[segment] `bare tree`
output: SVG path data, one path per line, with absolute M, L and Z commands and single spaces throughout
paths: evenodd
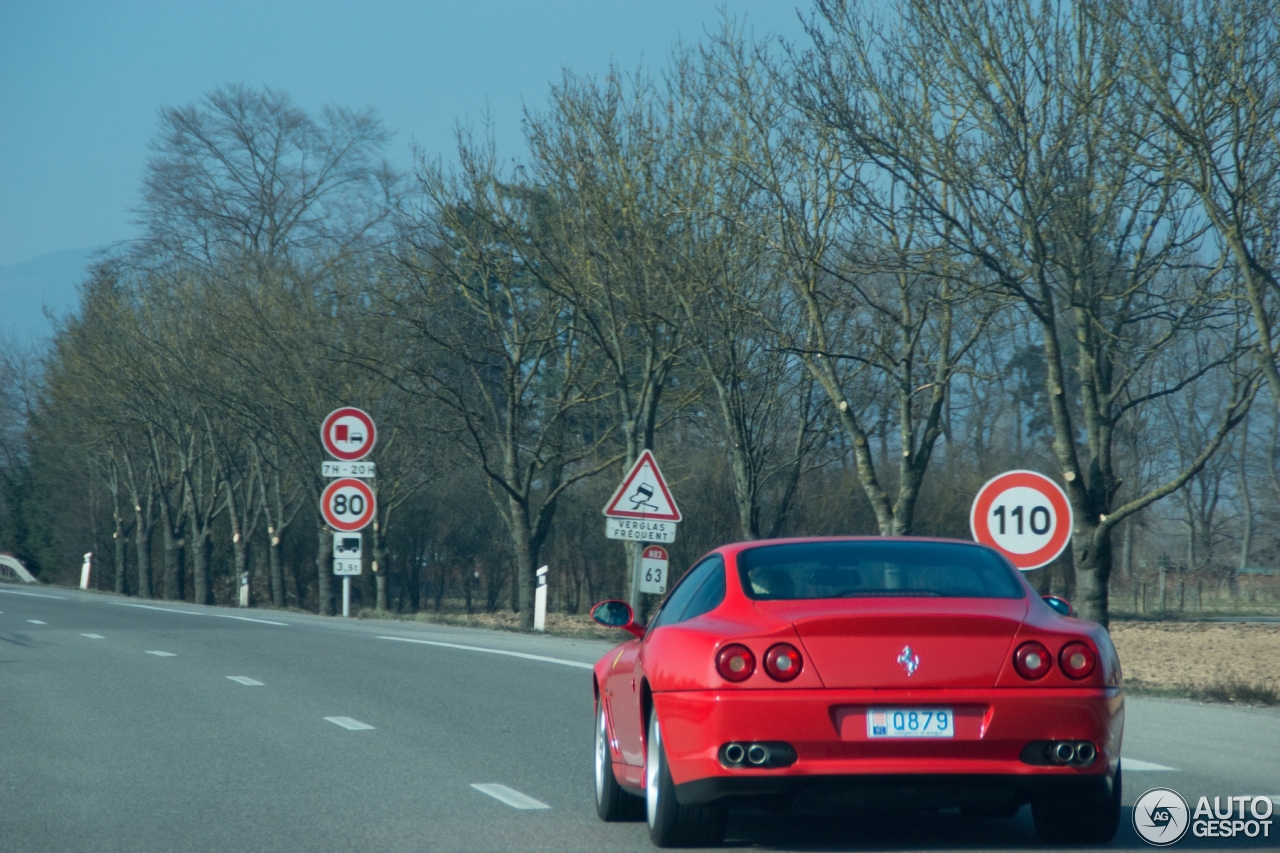
M 1160 127 L 1137 107 L 1121 70 L 1123 45 L 1114 22 L 1093 6 L 1008 6 L 977 0 L 930 3 L 903 0 L 881 21 L 859 4 L 823 0 L 809 29 L 814 45 L 799 65 L 805 108 L 815 122 L 831 127 L 852 156 L 872 164 L 885 181 L 909 191 L 940 239 L 977 262 L 1039 325 L 1047 371 L 1055 450 L 1075 516 L 1074 555 L 1084 616 L 1106 624 L 1112 529 L 1124 518 L 1180 488 L 1203 465 L 1244 415 L 1256 392 L 1255 373 L 1235 368 L 1241 341 L 1218 276 L 1195 267 L 1203 230 L 1179 189 L 1117 142 L 1117 127 L 1140 137 L 1160 135 Z M 1226 382 L 1233 389 L 1207 444 L 1190 464 L 1164 483 L 1118 507 L 1113 447 L 1115 425 L 1129 410 L 1198 381 Z M 1149 370 L 1163 379 L 1155 391 L 1136 397 L 1133 381 Z M 1067 395 L 1069 370 L 1079 379 L 1079 397 Z

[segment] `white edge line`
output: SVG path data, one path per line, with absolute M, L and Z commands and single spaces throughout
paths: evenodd
M 375 727 L 349 717 L 340 716 L 334 717 L 325 717 L 324 719 L 345 729 L 354 731 L 369 730 L 375 730 Z
M 105 638 L 101 635 L 90 633 L 82 633 L 81 636 L 92 639 L 103 639 Z
M 472 783 L 471 787 L 514 808 L 523 810 L 550 809 L 548 805 L 504 785 L 493 783 Z
M 66 600 L 66 597 L 60 596 L 56 596 L 11 590 L 0 589 L 0 593 L 20 595 L 31 597 L 35 597 L 62 600 Z
M 378 639 L 388 640 L 465 650 L 489 653 L 545 662 L 590 670 L 595 668 L 593 664 L 579 662 L 532 654 L 444 642 L 388 636 L 377 636 Z
M 125 606 L 186 615 L 197 615 L 221 618 L 287 627 L 289 623 L 284 623 L 267 620 L 223 614 L 190 611 L 123 602 L 112 602 L 118 606 Z
M 228 679 L 245 686 L 266 686 L 261 682 L 246 676 L 227 676 Z
M 1121 757 L 1120 764 L 1122 768 L 1137 772 L 1143 772 L 1172 771 L 1177 772 L 1177 768 L 1170 767 L 1150 762 L 1129 758 Z
M 152 655 L 162 657 L 169 657 L 176 656 L 176 653 L 171 653 L 164 651 L 150 650 L 145 653 Z

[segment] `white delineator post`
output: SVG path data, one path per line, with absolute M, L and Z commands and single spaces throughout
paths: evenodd
M 80 583 L 80 589 L 88 590 L 89 586 L 90 576 L 91 572 L 92 552 L 84 553 Z
M 545 625 L 547 602 L 547 576 L 549 567 L 544 565 L 536 571 L 537 581 L 535 596 L 534 631 L 545 632 Z

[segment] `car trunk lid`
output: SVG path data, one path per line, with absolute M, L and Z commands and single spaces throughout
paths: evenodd
M 857 598 L 756 601 L 757 609 L 792 623 L 803 642 L 809 659 L 827 688 L 968 688 L 993 686 L 1010 651 L 1011 642 L 1028 611 L 1027 599 L 870 597 Z

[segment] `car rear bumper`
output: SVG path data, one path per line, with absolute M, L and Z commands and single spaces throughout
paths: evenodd
M 663 731 L 664 748 L 680 802 L 703 802 L 738 795 L 786 793 L 804 788 L 874 789 L 924 787 L 943 800 L 963 805 L 965 791 L 983 790 L 983 801 L 1010 789 L 1024 800 L 1048 789 L 1107 785 L 1118 767 L 1123 725 L 1123 690 L 1116 688 L 1034 688 L 881 690 L 790 689 L 659 692 L 653 697 Z M 954 738 L 869 739 L 865 730 L 868 707 L 951 708 L 955 715 Z M 795 762 L 783 767 L 725 766 L 720 749 L 730 743 L 783 742 L 795 749 Z M 1089 741 L 1098 753 L 1087 767 L 1029 763 L 1024 752 L 1033 741 Z

